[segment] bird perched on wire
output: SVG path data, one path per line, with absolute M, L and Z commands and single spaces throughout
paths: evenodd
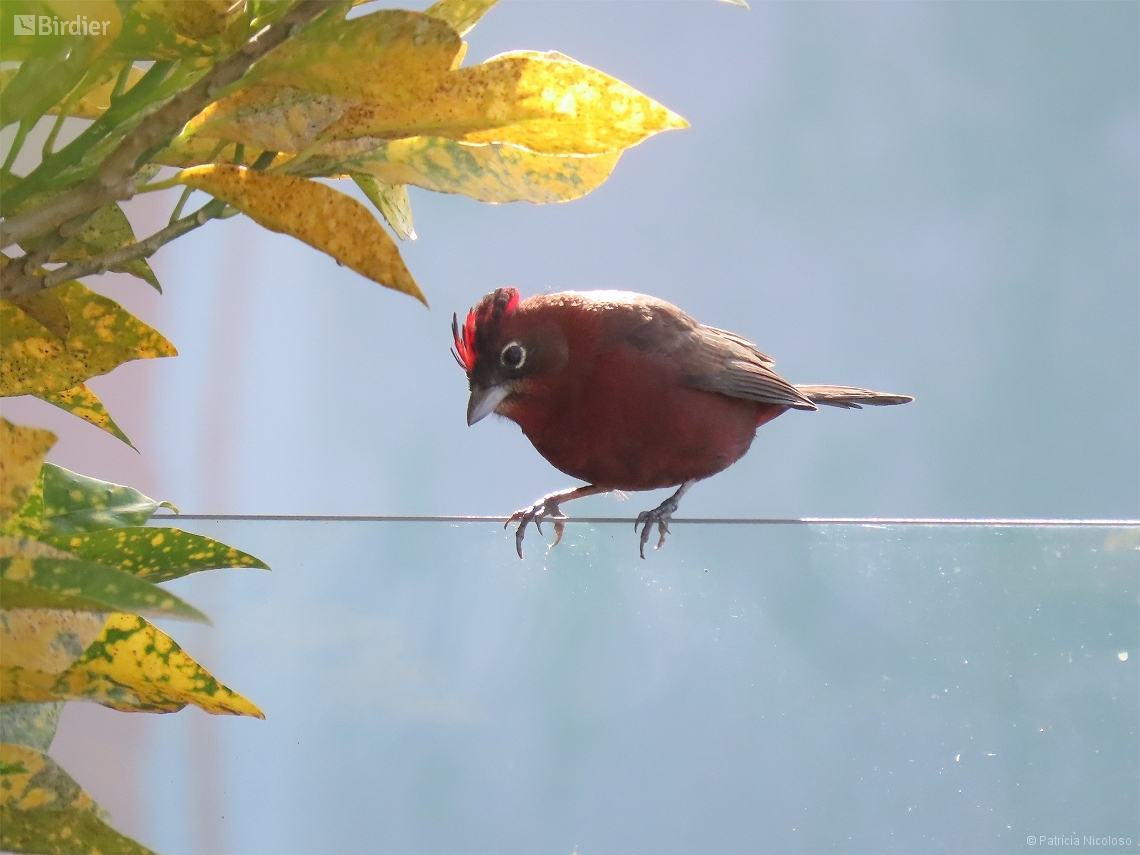
M 790 409 L 815 410 L 820 405 L 848 408 L 908 403 L 911 397 L 842 386 L 793 386 L 773 371 L 774 361 L 741 336 L 701 324 L 675 306 L 650 296 L 622 291 L 568 292 L 533 296 L 521 301 L 517 290 L 503 287 L 485 296 L 468 314 L 462 328 L 453 315 L 454 355 L 469 380 L 468 425 L 472 425 L 494 412 L 515 421 L 545 460 L 563 472 L 588 484 L 550 494 L 508 518 L 507 526 L 517 521 L 516 548 L 520 558 L 527 524 L 553 520 L 558 544 L 564 529 L 561 504 L 598 493 L 677 487 L 676 492 L 654 509 L 640 513 L 634 527 L 640 530 L 640 557 L 655 524 L 661 547 L 677 504 L 694 483 L 722 471 L 746 454 L 757 428 Z

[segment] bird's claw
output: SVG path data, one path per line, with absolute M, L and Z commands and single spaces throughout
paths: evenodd
M 545 519 L 553 521 L 555 536 L 551 548 L 557 545 L 562 538 L 565 528 L 564 521 L 569 518 L 560 512 L 558 503 L 543 498 L 530 507 L 514 512 L 506 521 L 504 528 L 508 527 L 513 522 L 520 522 L 515 535 L 517 555 L 523 559 L 522 544 L 524 539 L 526 526 L 532 522 L 542 535 L 541 522 Z
M 641 558 L 645 559 L 644 548 L 648 541 L 652 527 L 656 523 L 659 534 L 659 539 L 654 549 L 661 549 L 669 532 L 668 523 L 671 519 L 672 514 L 677 508 L 679 504 L 675 497 L 670 497 L 653 510 L 641 512 L 636 519 L 634 527 L 636 533 L 641 527 L 639 552 Z

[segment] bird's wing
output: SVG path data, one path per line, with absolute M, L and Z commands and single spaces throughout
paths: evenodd
M 773 370 L 774 360 L 756 349 L 752 343 L 737 334 L 700 324 L 676 307 L 651 298 L 644 298 L 627 306 L 611 328 L 615 341 L 645 352 L 657 353 L 677 366 L 683 383 L 691 387 L 756 402 L 812 410 L 817 406 Z
M 695 332 L 690 359 L 685 360 L 692 367 L 684 374 L 684 383 L 693 387 L 755 402 L 812 410 L 817 407 L 794 386 L 778 375 L 773 368 L 774 361 L 757 350 L 750 343 L 738 336 L 713 328 L 701 326 Z

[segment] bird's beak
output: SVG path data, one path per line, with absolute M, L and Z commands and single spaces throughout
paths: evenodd
M 511 389 L 505 384 L 492 386 L 485 388 L 477 388 L 472 390 L 467 409 L 467 422 L 470 427 L 492 413 L 509 393 Z

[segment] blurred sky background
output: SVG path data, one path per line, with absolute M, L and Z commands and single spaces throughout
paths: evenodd
M 543 461 L 513 424 L 499 418 L 465 426 L 466 380 L 449 355 L 449 320 L 498 285 L 534 292 L 598 288 L 638 290 L 672 301 L 704 322 L 750 336 L 792 382 L 860 385 L 917 397 L 907 408 L 788 414 L 762 429 L 747 458 L 686 496 L 681 515 L 761 516 L 1136 517 L 1140 501 L 1140 75 L 1136 3 L 759 3 L 751 11 L 710 2 L 507 2 L 471 31 L 468 64 L 509 49 L 556 49 L 626 81 L 687 118 L 692 128 L 660 135 L 627 152 L 610 180 L 590 196 L 564 205 L 489 205 L 411 188 L 418 240 L 400 247 L 433 308 L 383 289 L 309 248 L 240 217 L 211 224 L 163 249 L 151 261 L 166 290 L 161 298 L 137 281 L 105 276 L 96 285 L 168 335 L 180 357 L 127 365 L 91 383 L 142 454 L 37 402 L 4 404 L 17 417 L 58 429 L 64 437 L 50 459 L 88 474 L 137 486 L 190 512 L 321 514 L 505 514 L 573 481 Z M 141 235 L 165 223 L 177 190 L 127 206 Z M 660 499 L 638 495 L 624 505 L 607 496 L 576 503 L 579 514 L 631 515 Z
M 609 181 L 585 199 L 555 206 L 493 205 L 411 189 L 418 241 L 401 247 L 432 308 L 376 285 L 289 238 L 267 232 L 243 217 L 211 224 L 164 248 L 151 260 L 166 292 L 160 297 L 139 281 L 108 275 L 93 284 L 166 334 L 181 352 L 175 359 L 131 363 L 90 382 L 141 453 L 39 401 L 4 400 L 8 419 L 51 427 L 62 437 L 48 459 L 86 474 L 135 486 L 190 513 L 377 514 L 505 514 L 572 482 L 541 459 L 514 425 L 501 419 L 465 426 L 466 380 L 449 355 L 449 321 L 495 287 L 511 284 L 524 292 L 619 287 L 667 298 L 706 323 L 753 338 L 792 382 L 853 384 L 917 397 L 905 408 L 789 414 L 762 428 L 749 456 L 687 495 L 679 516 L 1136 517 L 1140 512 L 1140 9 L 1136 3 L 758 3 L 749 11 L 714 2 L 501 2 L 470 34 L 469 64 L 510 49 L 558 50 L 622 79 L 684 116 L 693 127 L 655 137 L 627 153 Z M 190 712 L 160 722 L 72 703 L 53 751 L 129 831 L 146 826 L 140 815 L 148 732 L 183 727 L 198 814 L 210 815 L 220 727 L 239 727 Z M 575 502 L 569 513 L 630 516 L 659 502 L 663 495 Z M 177 191 L 127 205 L 140 237 L 165 224 Z M 211 575 L 206 610 L 225 615 L 226 587 Z M 221 655 L 215 634 L 192 650 L 211 669 Z M 249 692 L 232 667 L 215 673 Z M 86 740 L 83 722 L 98 728 L 100 740 Z

